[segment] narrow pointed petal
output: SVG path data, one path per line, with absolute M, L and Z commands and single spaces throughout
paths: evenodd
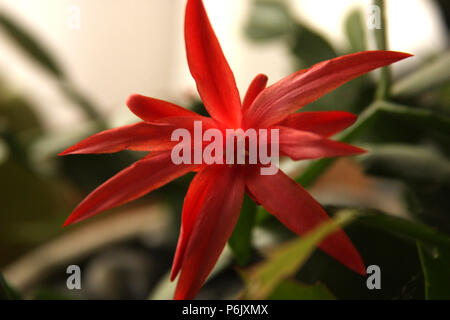
M 277 127 L 279 130 L 279 149 L 283 154 L 288 156 L 294 160 L 299 160 L 314 159 L 355 155 L 365 153 L 366 151 L 360 148 L 337 141 L 331 140 L 310 132 L 297 130 L 285 127 Z
M 411 56 L 410 54 L 390 51 L 365 51 L 339 57 L 319 63 L 306 70 L 302 70 L 291 75 L 281 80 L 263 91 L 255 100 L 252 107 L 245 115 L 249 122 L 248 126 L 263 128 L 280 122 L 288 116 L 307 104 L 312 102 L 345 83 L 355 78 L 380 67 L 383 67 Z
M 179 272 L 188 240 L 192 232 L 193 227 L 200 209 L 206 197 L 210 192 L 214 192 L 215 180 L 220 178 L 220 170 L 213 170 L 208 167 L 200 169 L 197 175 L 195 176 L 190 185 L 184 201 L 182 215 L 182 223 L 178 240 L 177 248 L 172 266 L 171 281 L 175 279 Z
M 311 230 L 324 222 L 330 219 L 319 203 L 312 198 L 302 187 L 279 170 L 277 174 L 263 176 L 259 174 L 259 170 L 256 166 L 247 174 L 246 185 L 266 210 L 277 217 L 286 227 L 296 234 L 301 235 Z M 359 254 L 349 239 L 343 231 L 339 230 L 325 239 L 318 247 L 354 271 L 361 274 L 365 275 L 365 266 Z
M 99 154 L 119 152 L 127 149 L 137 151 L 160 151 L 169 150 L 179 142 L 171 141 L 172 132 L 177 129 L 187 129 L 193 137 L 194 121 L 201 121 L 203 130 L 216 127 L 216 122 L 210 118 L 199 116 L 175 117 L 163 118 L 151 123 L 143 122 L 104 131 L 87 138 L 62 152 L 58 155 L 83 154 Z
M 176 299 L 193 299 L 196 295 L 212 270 L 223 249 L 232 233 L 238 218 L 242 204 L 245 187 L 243 175 L 240 168 L 232 167 L 225 165 L 207 167 L 196 176 L 197 180 L 184 205 L 188 207 L 183 212 L 183 222 L 186 226 L 181 232 L 187 232 L 182 235 L 186 240 L 180 240 L 177 254 L 181 260 L 181 272 L 174 297 Z M 201 186 L 209 189 L 204 195 Z M 173 267 L 175 272 L 180 266 Z M 192 194 L 198 192 L 200 196 Z M 202 201 L 197 204 L 197 200 Z
M 169 102 L 148 97 L 136 94 L 134 94 L 129 97 L 127 101 L 127 105 L 132 112 L 137 116 L 143 120 L 148 122 L 152 122 L 159 119 L 168 117 L 181 116 L 197 116 L 197 114 L 189 110 Z
M 325 137 L 329 137 L 345 129 L 353 124 L 356 120 L 357 116 L 351 113 L 343 111 L 322 111 L 317 112 L 301 112 L 293 114 L 287 117 L 280 125 L 286 127 L 298 130 L 310 132 Z
M 216 120 L 235 128 L 239 127 L 241 122 L 241 106 L 239 94 L 235 81 L 234 76 L 228 64 L 207 16 L 205 9 L 201 0 L 188 0 L 186 9 L 185 26 L 185 37 L 187 57 L 191 73 L 196 82 L 199 93 L 209 114 Z
M 72 213 L 63 225 L 66 226 L 84 220 L 106 210 L 116 207 L 134 200 L 168 183 L 173 180 L 186 174 L 197 167 L 194 165 L 174 165 L 171 159 L 171 152 L 163 152 L 150 155 L 123 170 L 104 183 L 87 196 Z
M 120 127 L 104 131 L 96 134 L 83 140 L 59 154 L 59 155 L 82 154 L 95 154 L 112 153 L 122 151 L 126 149 L 140 151 L 161 150 L 171 148 L 169 131 L 157 126 L 143 122 L 134 124 Z
M 258 74 L 254 79 L 250 85 L 248 89 L 245 97 L 243 103 L 242 109 L 245 114 L 247 108 L 248 110 L 258 95 L 266 88 L 268 80 L 267 76 L 263 74 Z

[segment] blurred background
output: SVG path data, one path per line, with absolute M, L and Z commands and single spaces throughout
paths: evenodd
M 128 299 L 171 299 L 173 288 L 167 277 L 176 244 L 183 198 L 192 176 L 187 176 L 137 201 L 64 230 L 61 225 L 78 202 L 98 185 L 143 155 L 126 151 L 113 155 L 56 157 L 58 153 L 79 140 L 101 130 L 139 121 L 124 105 L 128 95 L 137 93 L 170 101 L 197 111 L 203 111 L 187 66 L 184 47 L 184 0 L 0 0 L 0 268 L 12 293 L 23 298 L 76 299 L 119 298 Z M 332 162 L 282 162 L 282 167 L 312 192 L 331 214 L 343 208 L 359 208 L 362 219 L 346 229 L 367 263 L 380 265 L 384 275 L 383 290 L 369 291 L 362 280 L 320 252 L 315 252 L 295 276 L 295 282 L 310 286 L 320 285 L 320 295 L 312 296 L 279 289 L 277 298 L 325 298 L 402 299 L 449 298 L 450 279 L 438 271 L 449 270 L 450 192 L 450 103 L 449 2 L 429 0 L 385 1 L 383 11 L 386 21 L 380 32 L 369 27 L 374 13 L 371 1 L 343 0 L 204 0 L 206 8 L 235 76 L 242 96 L 255 74 L 266 73 L 272 83 L 297 70 L 342 54 L 380 48 L 376 32 L 386 35 L 385 48 L 415 54 L 413 58 L 395 64 L 391 70 L 389 95 L 376 98 L 381 75 L 378 71 L 355 80 L 308 106 L 304 110 L 346 110 L 374 120 L 361 123 L 364 130 L 341 137 L 371 150 L 366 156 Z M 225 251 L 212 277 L 200 294 L 199 298 L 235 298 L 245 286 L 236 271 L 263 259 L 265 248 L 277 246 L 293 236 L 261 209 L 250 205 L 253 218 Z M 66 287 L 66 267 L 73 264 L 80 265 L 83 272 L 83 289 L 70 291 Z M 426 266 L 437 272 L 441 286 L 437 294 L 425 284 Z

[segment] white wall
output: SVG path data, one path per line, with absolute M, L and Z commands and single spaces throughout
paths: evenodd
M 194 94 L 194 86 L 188 71 L 184 54 L 183 29 L 184 0 L 0 0 L 0 8 L 9 12 L 40 36 L 59 59 L 77 85 L 101 106 L 101 111 L 109 116 L 113 112 L 120 114 L 119 123 L 131 120 L 124 104 L 129 93 L 139 93 L 183 103 L 189 94 Z M 205 0 L 205 4 L 225 52 L 236 75 L 239 88 L 243 93 L 254 74 L 267 73 L 273 82 L 290 72 L 290 59 L 284 48 L 276 43 L 261 47 L 247 42 L 243 37 L 242 28 L 249 5 L 249 0 Z M 389 0 L 390 45 L 392 49 L 414 53 L 418 61 L 430 52 L 443 50 L 446 46 L 446 36 L 437 10 L 431 0 Z M 66 129 L 67 125 L 80 123 L 81 115 L 67 106 L 71 104 L 54 89 L 54 84 L 51 78 L 31 63 L 10 46 L 4 35 L 0 33 L 0 75 L 14 81 L 18 89 L 26 91 L 36 101 L 48 126 L 54 129 Z M 317 28 L 341 48 L 345 40 L 342 31 L 342 20 L 350 7 L 367 5 L 368 0 L 289 0 L 299 18 Z M 80 29 L 73 30 L 68 27 L 70 5 L 78 5 L 81 13 Z

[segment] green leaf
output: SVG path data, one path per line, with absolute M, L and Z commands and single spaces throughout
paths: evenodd
M 450 233 L 450 204 L 448 196 L 450 193 L 450 179 L 443 183 L 416 183 L 408 182 L 404 195 L 408 211 L 415 217 L 443 232 Z
M 373 210 L 358 210 L 354 224 L 356 225 L 360 224 L 385 231 L 395 235 L 405 237 L 415 241 L 419 240 L 429 244 L 438 245 L 450 249 L 450 237 L 426 225 L 416 222 L 397 217 Z
M 95 107 L 82 93 L 75 89 L 71 83 L 67 79 L 61 67 L 50 53 L 39 40 L 24 28 L 14 21 L 4 13 L 0 12 L 0 26 L 13 41 L 27 54 L 37 62 L 45 69 L 61 81 L 61 89 L 76 105 L 80 107 L 87 116 L 96 122 L 101 129 L 107 128 L 103 122 L 100 115 Z
M 18 299 L 20 298 L 18 294 L 13 290 L 7 282 L 2 273 L 0 271 L 0 300 L 13 300 Z
M 268 299 L 273 300 L 335 300 L 334 296 L 324 284 L 307 285 L 297 282 L 293 280 L 285 280 L 280 283 L 273 291 L 269 296 Z
M 296 67 L 309 67 L 319 62 L 331 59 L 338 55 L 332 46 L 323 36 L 302 24 L 297 23 L 292 29 L 290 33 L 289 42 L 290 48 L 293 55 L 300 60 L 301 64 Z
M 288 37 L 288 45 L 291 52 L 295 58 L 295 71 L 304 68 L 308 68 L 317 63 L 337 57 L 338 53 L 329 41 L 319 33 L 300 23 L 295 23 Z M 353 112 L 360 109 L 360 101 L 366 98 L 361 98 L 362 94 L 362 90 L 364 90 L 368 87 L 367 78 L 361 77 L 343 85 L 315 101 L 302 108 L 302 111 L 314 111 L 341 110 Z
M 285 279 L 294 275 L 305 262 L 315 249 L 318 243 L 342 226 L 350 222 L 354 217 L 355 213 L 352 211 L 342 211 L 335 219 L 323 224 L 300 238 L 288 242 L 279 247 L 270 255 L 268 259 L 246 271 L 243 274 L 246 285 L 246 287 L 242 297 L 246 299 L 264 299 L 269 296 L 278 285 Z
M 428 108 L 413 107 L 383 102 L 379 106 L 377 113 L 372 122 L 365 131 L 358 135 L 358 141 L 369 143 L 411 144 L 427 146 L 427 148 L 434 148 L 446 156 L 450 156 L 450 150 L 448 146 L 450 142 L 450 115 L 439 110 L 435 110 Z
M 360 224 L 356 221 L 344 229 L 356 247 L 366 265 L 377 265 L 381 268 L 382 276 L 381 282 L 382 290 L 368 290 L 365 280 L 332 258 L 318 250 L 296 276 L 299 281 L 311 284 L 319 281 L 325 284 L 338 299 L 375 300 L 399 300 L 424 299 L 423 279 L 415 241 L 381 229 Z
M 61 79 L 65 77 L 61 68 L 44 46 L 24 28 L 14 21 L 4 13 L 0 12 L 0 26 L 13 41 L 27 54 L 34 59 L 44 68 L 55 76 Z
M 247 264 L 249 260 L 251 252 L 252 234 L 252 230 L 255 223 L 255 219 L 256 215 L 257 207 L 251 198 L 246 195 L 245 196 L 240 216 L 235 228 L 228 242 L 229 245 L 239 265 L 243 266 Z
M 379 130 L 379 126 L 372 127 L 372 124 L 379 120 L 383 122 L 384 117 L 390 117 L 399 121 L 406 122 L 415 127 L 416 132 L 420 128 L 439 132 L 439 136 L 450 134 L 450 117 L 432 110 L 420 108 L 410 107 L 383 101 L 376 101 L 363 112 L 358 118 L 356 123 L 336 136 L 337 140 L 348 143 L 351 143 L 371 129 L 375 135 L 384 133 Z M 306 187 L 312 185 L 324 171 L 326 171 L 334 162 L 337 158 L 329 158 L 312 162 L 297 178 L 296 181 Z
M 365 167 L 366 172 L 373 175 L 399 179 L 406 181 L 425 183 L 441 183 L 450 180 L 450 161 L 435 150 L 421 146 L 398 144 L 384 144 L 377 146 L 371 146 L 367 148 L 371 151 L 359 159 Z
M 417 245 L 425 280 L 425 295 L 427 300 L 450 300 L 450 248 L 446 248 L 438 246 L 428 247 L 418 240 Z
M 420 127 L 427 127 L 435 129 L 447 134 L 450 134 L 450 116 L 442 113 L 436 112 L 432 110 L 421 108 L 405 106 L 386 102 L 381 102 L 379 110 L 381 114 L 395 115 L 398 119 L 410 121 L 410 123 Z
M 292 23 L 288 8 L 286 6 L 281 0 L 253 0 L 250 11 L 250 15 L 245 30 L 247 36 L 252 40 L 261 42 L 275 39 L 286 34 L 290 30 Z
M 411 216 L 439 229 L 444 232 L 450 232 L 450 203 L 448 200 L 448 194 L 450 194 L 450 160 L 437 151 L 436 148 L 427 147 L 420 145 L 416 146 L 412 145 L 392 144 L 390 145 L 370 146 L 368 154 L 359 157 L 360 162 L 362 163 L 367 174 L 392 180 L 398 180 L 402 185 L 402 193 L 406 208 Z
M 265 208 L 261 206 L 257 206 L 255 221 L 255 225 L 261 225 L 272 217 L 272 215 L 264 209 Z
M 450 192 L 450 160 L 437 151 L 436 148 L 426 147 L 422 145 L 415 146 L 413 145 L 391 144 L 393 145 L 382 145 L 374 147 L 369 147 L 370 152 L 364 155 L 359 158 L 363 165 L 366 173 L 379 177 L 391 179 L 395 179 L 402 183 L 403 200 L 410 215 L 424 222 L 441 230 L 450 232 L 450 203 L 447 196 Z
M 364 21 L 363 13 L 359 9 L 355 9 L 350 12 L 345 21 L 345 31 L 349 42 L 351 47 L 352 52 L 358 52 L 367 50 L 367 37 L 365 32 L 366 28 Z
M 392 88 L 392 95 L 400 97 L 412 96 L 420 94 L 450 82 L 450 51 L 447 52 L 427 63 L 413 72 L 409 74 L 394 84 Z

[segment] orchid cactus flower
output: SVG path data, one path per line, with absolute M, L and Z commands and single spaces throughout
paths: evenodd
M 188 0 L 185 15 L 185 36 L 187 59 L 191 73 L 196 82 L 199 94 L 210 117 L 205 117 L 171 103 L 139 95 L 131 95 L 127 102 L 129 109 L 143 120 L 138 123 L 100 132 L 67 149 L 60 155 L 113 153 L 127 149 L 150 152 L 147 156 L 120 172 L 97 188 L 80 203 L 65 222 L 66 226 L 136 199 L 190 172 L 197 172 L 187 191 L 182 212 L 182 224 L 172 269 L 172 281 L 179 275 L 174 299 L 193 299 L 198 293 L 214 266 L 232 233 L 239 216 L 245 192 L 293 232 L 301 235 L 329 219 L 323 208 L 297 183 L 280 170 L 272 175 L 262 175 L 260 171 L 261 164 L 224 164 L 188 163 L 174 164 L 171 158 L 171 151 L 177 142 L 171 139 L 172 131 L 181 128 L 193 132 L 195 122 L 201 122 L 203 128 L 214 128 L 222 132 L 227 129 L 279 129 L 279 149 L 282 155 L 298 160 L 355 155 L 365 151 L 360 148 L 328 139 L 333 135 L 354 123 L 356 116 L 347 112 L 337 111 L 296 113 L 299 109 L 352 79 L 410 56 L 409 54 L 389 51 L 367 51 L 343 56 L 319 63 L 307 69 L 296 72 L 267 87 L 268 77 L 258 74 L 250 85 L 242 103 L 233 75 L 210 23 L 201 0 Z M 318 247 L 358 274 L 365 274 L 365 266 L 359 254 L 343 231 L 339 230 L 324 240 Z

